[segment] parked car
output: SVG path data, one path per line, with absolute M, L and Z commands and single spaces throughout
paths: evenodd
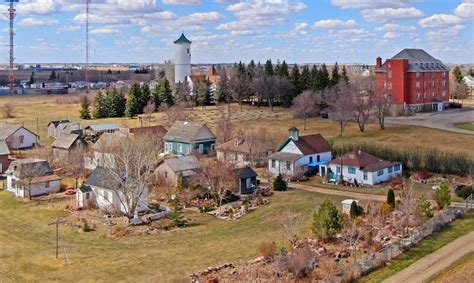
M 322 112 L 321 114 L 321 118 L 324 119 L 328 119 L 329 117 L 328 113 L 326 112 Z

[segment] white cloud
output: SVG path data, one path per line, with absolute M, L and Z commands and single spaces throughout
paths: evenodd
M 220 13 L 213 11 L 209 11 L 211 12 L 198 13 L 194 13 L 186 17 L 186 20 L 190 22 L 191 23 L 197 24 L 210 23 L 218 21 L 224 18 Z
M 115 34 L 119 32 L 119 30 L 115 28 L 95 28 L 97 29 L 93 29 L 89 32 L 92 34 Z
M 454 25 L 461 24 L 462 20 L 462 19 L 457 16 L 453 15 L 445 14 L 435 14 L 431 16 L 430 17 L 419 20 L 418 22 L 421 27 L 428 28 L 436 28 L 449 26 Z
M 20 21 L 19 21 L 18 25 L 22 26 L 26 26 L 30 27 L 35 26 L 48 26 L 53 25 L 58 23 L 58 21 L 53 19 L 45 18 L 37 18 L 27 17 L 29 18 L 25 18 Z
M 72 31 L 76 31 L 81 29 L 81 27 L 79 26 L 69 25 L 65 25 L 67 26 L 64 26 L 58 29 L 58 31 L 66 31 L 64 32 Z
M 163 0 L 163 3 L 169 5 L 192 5 L 201 4 L 201 0 Z
M 391 32 L 386 32 L 383 36 L 384 39 L 394 39 L 398 37 L 400 35 L 394 32 L 390 31 Z
M 378 22 L 385 22 L 393 20 L 408 19 L 422 18 L 424 15 L 422 11 L 413 7 L 407 8 L 390 8 L 372 9 L 368 9 L 361 11 L 362 15 L 367 21 Z
M 343 21 L 338 19 L 326 19 L 328 20 L 323 20 L 316 22 L 314 26 L 318 28 L 333 29 L 343 29 L 352 28 L 356 26 L 358 26 L 357 25 L 356 21 L 352 20 Z
M 41 14 L 41 15 L 50 14 L 56 12 L 59 6 L 54 0 L 29 0 L 25 1 L 20 1 L 20 3 L 18 3 L 16 7 L 17 11 L 20 15 L 24 15 Z
M 474 16 L 474 1 L 472 0 L 470 1 L 465 1 L 456 7 L 454 11 L 454 14 L 462 18 L 473 18 Z
M 338 7 L 346 9 L 347 8 L 366 8 L 370 9 L 381 8 L 396 8 L 405 7 L 414 2 L 417 2 L 417 0 L 331 0 L 331 4 Z
M 387 24 L 375 28 L 376 31 L 387 32 L 400 32 L 415 31 L 416 29 L 416 27 L 412 26 L 408 26 L 391 23 L 387 23 Z

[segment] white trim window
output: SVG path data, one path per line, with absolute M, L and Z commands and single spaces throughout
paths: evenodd
M 204 151 L 204 145 L 203 144 L 199 144 L 199 152 L 201 155 Z
M 178 153 L 182 153 L 183 151 L 182 144 L 178 143 L 177 150 Z

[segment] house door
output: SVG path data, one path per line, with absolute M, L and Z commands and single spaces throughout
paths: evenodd
M 325 176 L 326 174 L 326 167 L 324 166 L 320 166 L 320 174 L 321 176 Z

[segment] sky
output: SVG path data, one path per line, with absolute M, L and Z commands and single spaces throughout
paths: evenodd
M 474 63 L 474 0 L 91 0 L 90 26 L 91 62 L 104 63 L 161 63 L 174 57 L 174 42 L 183 31 L 192 42 L 192 63 L 230 63 L 238 61 L 285 60 L 290 63 L 361 63 L 374 64 L 377 56 L 384 58 L 391 57 L 404 48 L 421 48 L 446 63 Z M 85 0 L 21 0 L 16 6 L 18 14 L 16 18 L 15 55 L 17 63 L 85 63 Z M 5 64 L 8 56 L 8 20 L 3 17 L 0 41 L 5 42 L 0 47 Z M 5 4 L 0 6 L 0 10 L 7 11 Z

